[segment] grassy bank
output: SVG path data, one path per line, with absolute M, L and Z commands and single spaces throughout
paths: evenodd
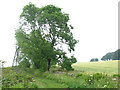
M 42 73 L 38 70 L 34 69 L 30 69 L 26 68 L 28 69 L 17 67 L 7 67 L 9 68 L 4 68 L 2 71 L 2 88 L 65 88 L 66 86 L 56 82 L 42 77 Z
M 118 76 L 120 79 L 120 75 L 116 74 L 109 74 L 111 75 L 104 73 L 90 73 L 84 72 L 74 71 L 70 71 L 68 72 L 53 72 L 55 73 L 49 72 L 43 73 L 43 77 L 57 82 L 67 86 L 67 87 L 72 88 L 118 88 Z
M 52 67 L 49 72 L 43 72 L 45 73 L 39 72 L 41 71 L 36 69 L 30 68 L 32 69 L 27 68 L 13 67 L 9 67 L 2 70 L 2 75 L 3 81 L 2 79 L 3 84 L 2 87 L 5 88 L 117 88 L 118 86 L 118 78 L 120 78 L 120 75 L 117 73 L 118 65 L 117 61 L 107 61 L 105 62 L 93 62 L 79 63 L 73 64 L 73 67 L 76 69 L 73 71 L 69 71 L 61 70 L 60 67 Z

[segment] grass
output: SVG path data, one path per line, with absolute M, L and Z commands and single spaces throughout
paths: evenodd
M 4 78 L 9 77 L 7 78 L 8 79 L 3 80 L 3 88 L 117 88 L 118 86 L 118 78 L 120 78 L 120 76 L 118 73 L 118 61 L 107 61 L 103 62 L 95 62 L 77 63 L 72 65 L 75 70 L 74 71 L 70 71 L 68 72 L 60 69 L 60 67 L 54 67 L 50 69 L 50 72 L 46 72 L 42 73 L 38 70 L 31 68 L 32 69 L 24 68 L 24 69 L 17 67 L 9 67 L 2 70 L 3 78 Z
M 116 77 L 114 77 L 110 75 L 108 75 L 104 73 L 96 73 L 92 74 L 86 73 L 82 73 L 70 72 L 62 73 L 60 74 L 47 72 L 46 74 L 45 72 L 43 76 L 48 79 L 52 80 L 65 85 L 69 88 L 117 88 L 118 86 L 118 79 L 117 75 Z
M 57 83 L 54 81 L 48 79 L 37 77 L 34 78 L 36 82 L 35 83 L 38 87 L 39 88 L 65 88 L 65 86 L 59 83 Z
M 93 62 L 81 62 L 73 64 L 72 66 L 75 70 L 82 71 L 90 73 L 103 72 L 109 74 L 119 73 L 118 72 L 118 60 L 114 60 L 116 61 L 107 61 Z
M 38 70 L 32 69 L 25 69 L 17 67 L 13 67 L 13 68 L 11 67 L 7 67 L 9 68 L 4 68 L 3 71 L 3 78 L 2 83 L 3 81 L 2 88 L 64 88 L 67 86 L 60 84 L 62 83 L 58 83 L 54 81 L 41 77 L 42 73 Z M 6 78 L 5 80 L 3 79 Z
M 44 73 L 45 78 L 47 78 L 51 80 L 53 80 L 60 83 L 64 83 L 66 85 L 70 88 L 117 88 L 118 86 L 118 80 L 120 77 L 120 75 L 118 73 L 118 61 L 116 60 L 114 61 L 109 61 L 93 62 L 86 62 L 76 63 L 71 66 L 75 69 L 75 71 L 63 72 L 65 73 L 58 74 L 54 72 L 55 73 Z

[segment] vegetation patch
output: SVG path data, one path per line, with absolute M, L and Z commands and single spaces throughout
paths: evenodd
M 68 72 L 60 74 L 61 75 L 54 73 L 47 72 L 43 74 L 43 78 L 44 77 L 48 79 L 53 80 L 59 83 L 66 85 L 70 88 L 87 88 L 85 87 L 90 88 L 118 88 L 118 79 L 114 80 L 111 78 L 113 77 L 105 73 L 92 73 L 94 74 L 86 73 L 70 73 Z

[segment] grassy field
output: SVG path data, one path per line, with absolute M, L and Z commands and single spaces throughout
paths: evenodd
M 52 67 L 49 72 L 47 72 L 41 73 L 39 69 L 29 68 L 12 67 L 4 68 L 2 73 L 2 77 L 6 79 L 2 80 L 3 84 L 2 87 L 5 88 L 118 88 L 118 80 L 120 77 L 120 75 L 116 73 L 118 73 L 118 61 L 107 61 L 103 62 L 91 62 L 79 63 L 73 64 L 74 71 L 70 71 L 60 70 L 60 67 Z
M 93 62 L 82 62 L 76 63 L 72 65 L 75 70 L 87 72 L 91 73 L 102 72 L 109 74 L 119 73 L 118 72 L 118 60 L 113 60 L 115 61 L 107 61 Z

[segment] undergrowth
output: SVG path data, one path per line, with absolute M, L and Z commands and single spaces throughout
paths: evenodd
M 57 82 L 55 83 L 59 83 L 64 86 L 68 88 L 118 88 L 118 80 L 120 77 L 120 75 L 118 74 L 114 74 L 110 75 L 105 73 L 90 73 L 75 71 L 70 71 L 68 72 L 59 68 L 55 68 L 55 67 L 48 72 L 44 72 L 44 73 L 37 69 L 33 69 L 32 67 L 32 69 L 24 68 L 23 69 L 18 67 L 11 68 L 10 67 L 3 69 L 2 78 L 2 88 L 38 88 L 38 84 L 35 84 L 39 82 L 35 82 L 35 78 L 40 78 L 47 79 Z
M 111 75 L 113 76 L 103 73 L 95 73 L 91 74 L 85 73 L 74 73 L 64 72 L 64 73 L 62 72 L 58 74 L 59 73 L 55 73 L 47 72 L 43 74 L 43 77 L 48 79 L 53 80 L 59 83 L 64 84 L 68 86 L 68 88 L 118 88 L 118 79 L 117 75 L 115 78 L 115 75 Z

